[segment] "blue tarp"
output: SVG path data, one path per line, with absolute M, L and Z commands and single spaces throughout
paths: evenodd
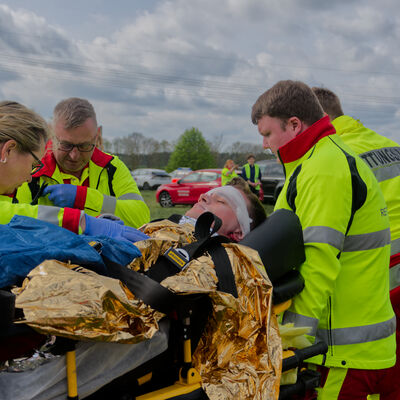
M 102 259 L 102 255 L 121 265 L 126 265 L 140 255 L 140 251 L 131 243 L 124 241 L 117 241 L 108 237 L 78 235 L 67 230 L 46 222 L 23 216 L 14 216 L 8 225 L 0 225 L 0 288 L 20 283 L 31 270 L 46 259 L 54 259 L 65 262 L 69 262 L 83 266 L 103 275 L 108 275 L 106 267 Z M 101 254 L 88 243 L 94 241 L 101 243 Z

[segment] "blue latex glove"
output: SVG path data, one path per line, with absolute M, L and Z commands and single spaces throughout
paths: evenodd
M 43 196 L 49 195 L 49 200 L 52 201 L 55 206 L 64 208 L 65 207 L 73 208 L 77 191 L 77 186 L 70 184 L 57 184 L 55 185 L 50 185 L 46 187 L 43 191 Z
M 121 225 L 124 225 L 124 221 L 123 221 L 118 217 L 113 214 L 107 213 L 103 213 L 105 214 L 101 214 L 96 218 L 102 218 L 110 220 Z
M 128 226 L 122 225 L 119 223 L 108 219 L 102 218 L 96 218 L 85 214 L 85 220 L 86 226 L 84 234 L 88 235 L 97 236 L 103 236 L 121 240 L 126 240 L 130 242 L 135 242 L 143 240 L 148 238 L 148 236 L 139 230 Z

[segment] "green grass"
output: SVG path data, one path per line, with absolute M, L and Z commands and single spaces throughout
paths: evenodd
M 179 205 L 169 208 L 164 208 L 159 205 L 156 200 L 155 194 L 155 190 L 141 190 L 141 194 L 143 197 L 145 202 L 148 206 L 150 210 L 150 216 L 151 220 L 157 219 L 166 218 L 173 214 L 184 214 L 187 210 L 191 208 L 191 206 Z M 273 210 L 273 205 L 267 204 L 263 204 L 268 216 Z

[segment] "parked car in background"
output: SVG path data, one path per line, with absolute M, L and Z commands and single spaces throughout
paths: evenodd
M 181 178 L 188 174 L 188 173 L 192 171 L 191 168 L 185 167 L 180 167 L 170 173 L 171 179 L 171 183 L 176 182 Z
M 134 169 L 131 173 L 139 188 L 144 190 L 155 189 L 161 185 L 165 183 L 170 183 L 171 179 L 170 175 L 165 171 L 160 169 L 155 169 L 142 168 L 138 169 Z
M 176 182 L 161 185 L 156 192 L 156 199 L 162 207 L 171 207 L 177 204 L 185 204 L 192 205 L 196 203 L 200 195 L 211 189 L 221 186 L 221 169 L 203 169 L 190 172 L 185 176 Z
M 257 161 L 258 166 L 259 165 L 262 177 L 261 180 L 263 196 L 263 201 L 266 202 L 275 203 L 281 191 L 285 181 L 285 177 L 284 173 L 283 166 L 274 159 L 266 160 Z

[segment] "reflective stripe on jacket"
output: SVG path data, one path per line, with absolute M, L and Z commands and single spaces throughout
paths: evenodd
M 394 262 L 395 257 L 400 261 L 400 152 L 400 146 L 395 142 L 365 127 L 358 121 L 348 116 L 343 115 L 335 119 L 332 123 L 341 139 L 357 153 L 364 160 L 374 173 L 378 181 L 384 196 L 387 205 L 390 224 L 391 238 L 391 257 L 392 259 L 390 273 L 390 289 L 392 290 L 400 286 L 400 262 Z
M 292 306 L 284 315 L 284 323 L 293 322 L 299 326 L 311 326 L 311 336 L 328 343 L 329 348 L 324 365 L 331 366 L 364 369 L 383 369 L 395 364 L 395 317 L 390 303 L 388 266 L 390 253 L 390 233 L 386 205 L 381 191 L 370 169 L 335 133 L 328 117 L 324 117 L 278 150 L 285 169 L 286 181 L 274 209 L 285 208 L 294 210 L 299 217 L 302 225 L 305 243 L 306 260 L 299 270 L 306 281 L 304 290 L 294 298 Z M 319 356 L 311 360 L 318 364 L 323 364 L 323 357 Z
M 260 174 L 260 170 L 259 165 L 255 164 L 254 165 L 255 171 L 254 182 L 256 182 L 259 180 Z M 251 171 L 250 170 L 250 166 L 248 163 L 244 165 L 244 167 L 247 180 L 250 180 Z M 260 185 L 258 184 L 255 188 L 256 190 L 260 190 Z
M 74 207 L 82 209 L 89 215 L 96 216 L 106 213 L 114 214 L 120 218 L 128 225 L 137 228 L 145 223 L 149 222 L 150 216 L 149 208 L 145 203 L 129 170 L 119 158 L 100 151 L 96 147 L 87 168 L 88 186 L 81 186 L 83 182 L 77 182 L 75 178 L 71 176 L 71 183 L 78 185 L 78 189 Z M 42 160 L 45 165 L 33 178 L 38 178 L 36 191 L 45 183 L 50 185 L 64 183 L 63 176 L 51 151 Z M 33 199 L 32 185 L 24 184 L 18 190 L 16 196 L 19 203 L 31 203 Z M 38 198 L 38 205 L 52 205 L 47 196 Z
M 68 208 L 60 208 L 52 206 L 35 206 L 28 204 L 12 204 L 12 198 L 0 194 L 0 205 L 1 209 L 0 218 L 0 224 L 8 224 L 14 215 L 21 215 L 45 221 L 62 227 L 76 233 L 81 233 L 79 222 L 81 214 L 81 210 Z

